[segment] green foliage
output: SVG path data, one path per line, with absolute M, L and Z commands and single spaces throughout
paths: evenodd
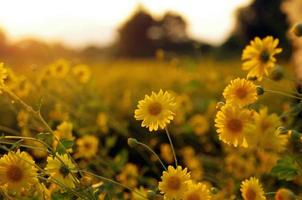
M 287 156 L 282 158 L 277 161 L 277 165 L 271 170 L 271 174 L 274 176 L 279 177 L 277 178 L 285 180 L 289 181 L 292 180 L 298 175 L 299 169 L 296 161 L 293 157 L 289 156 Z
M 73 147 L 74 143 L 73 141 L 69 140 L 63 138 L 63 139 L 60 140 L 57 146 L 56 151 L 57 153 L 62 154 L 66 153 L 67 148 L 68 149 L 71 149 Z

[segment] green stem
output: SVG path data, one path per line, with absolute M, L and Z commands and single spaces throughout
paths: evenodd
M 166 172 L 167 168 L 166 167 L 160 158 L 154 150 L 147 145 L 141 142 L 137 141 L 136 143 L 139 145 L 140 145 L 152 153 L 157 159 L 161 164 L 162 166 L 165 170 Z
M 128 189 L 128 190 L 133 192 L 137 194 L 143 198 L 148 200 L 144 195 L 139 192 L 136 191 L 132 188 L 120 183 L 109 178 L 108 178 L 98 175 L 95 174 L 85 170 L 79 170 L 82 172 L 90 175 L 100 179 L 106 182 L 109 182 L 119 186 L 123 188 Z
M 289 94 L 285 92 L 272 90 L 266 89 L 263 91 L 272 93 L 277 94 L 278 94 L 288 97 L 300 100 L 302 100 L 302 98 L 294 95 Z
M 172 141 L 168 130 L 166 126 L 165 128 L 165 131 L 167 135 L 171 148 L 173 155 L 176 167 L 177 169 L 178 164 L 176 155 Z

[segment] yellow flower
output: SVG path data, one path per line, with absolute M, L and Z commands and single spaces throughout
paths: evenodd
M 50 75 L 56 78 L 60 78 L 61 79 L 66 77 L 70 70 L 70 66 L 68 62 L 69 61 L 63 60 L 65 59 L 61 59 L 54 62 L 54 63 L 50 65 L 49 69 Z
M 164 129 L 168 123 L 169 124 L 171 120 L 173 120 L 175 114 L 174 113 L 175 104 L 174 99 L 168 92 L 163 92 L 161 89 L 157 94 L 153 92 L 151 96 L 146 95 L 144 100 L 139 101 L 138 105 L 138 109 L 135 110 L 135 116 L 136 120 L 143 120 L 142 125 L 142 127 L 148 127 L 150 132 L 151 131 L 157 131 L 160 127 L 160 129 Z
M 166 163 L 170 164 L 174 161 L 173 156 L 173 155 L 170 145 L 166 143 L 162 144 L 160 146 L 160 155 Z
M 91 76 L 91 72 L 88 66 L 83 64 L 79 64 L 81 65 L 77 65 L 72 68 L 72 72 L 73 74 L 77 79 L 80 83 L 85 83 L 89 81 Z
M 217 128 L 217 132 L 219 135 L 219 139 L 228 144 L 230 144 L 236 147 L 239 146 L 247 147 L 248 145 L 246 141 L 246 133 L 251 124 L 251 113 L 250 111 L 246 109 L 242 109 L 236 106 L 233 106 L 229 104 L 225 104 L 217 114 L 216 117 L 215 121 L 215 125 Z
M 295 200 L 296 198 L 293 192 L 290 190 L 284 188 L 280 188 L 276 193 L 275 196 L 275 200 Z
M 209 200 L 211 199 L 211 195 L 209 190 L 205 184 L 201 183 L 194 183 L 190 181 L 189 182 L 188 190 L 185 192 L 183 200 Z
M 148 190 L 143 187 L 138 187 L 140 188 L 135 188 L 131 193 L 131 200 L 144 200 L 148 199 L 148 193 L 147 195 Z
M 60 155 L 57 153 L 55 157 L 50 157 L 50 155 L 47 159 L 47 164 L 45 168 L 50 177 L 48 177 L 56 182 L 63 184 L 68 187 L 73 188 L 75 187 L 75 182 L 79 181 L 74 177 L 77 171 L 75 166 L 69 158 L 67 154 Z
M 6 73 L 8 73 L 6 68 L 5 68 L 3 63 L 0 63 L 0 87 L 3 87 L 5 82 L 6 77 L 7 79 L 8 74 Z
M 205 134 L 209 129 L 209 127 L 210 129 L 208 120 L 205 116 L 198 114 L 196 115 L 194 115 L 189 121 L 189 123 L 192 127 L 196 135 L 200 135 L 198 136 Z
M 35 184 L 38 183 L 37 174 L 37 169 L 36 169 L 34 160 L 25 152 L 20 152 L 20 150 L 16 151 L 18 152 L 10 152 L 0 158 L 0 186 L 4 188 L 9 192 L 17 192 L 19 193 L 29 189 Z
M 131 163 L 127 163 L 124 167 L 121 173 L 117 176 L 117 180 L 121 182 L 121 183 L 126 185 L 130 187 L 135 187 L 137 185 L 137 181 L 139 174 L 139 172 L 137 166 Z
M 263 107 L 259 112 L 260 113 L 255 112 L 253 118 L 254 116 L 254 122 L 255 126 L 252 127 L 247 136 L 247 140 L 251 147 L 257 148 L 261 147 L 260 148 L 277 152 L 280 152 L 284 150 L 288 141 L 288 136 L 286 135 L 282 135 L 279 133 L 277 128 L 282 125 L 280 120 L 278 116 L 274 113 L 269 115 L 267 107 Z
M 75 155 L 75 157 L 79 158 L 81 157 L 89 159 L 95 156 L 98 150 L 98 147 L 99 141 L 97 137 L 90 135 L 86 135 L 82 137 L 78 139 L 77 139 L 76 143 L 77 147 L 77 152 Z
M 32 89 L 32 85 L 29 81 L 29 80 L 22 76 L 20 77 L 18 77 L 15 83 L 12 87 L 13 88 L 11 88 L 14 93 L 19 97 L 23 98 L 28 96 Z
M 30 117 L 29 113 L 23 110 L 22 110 L 18 113 L 17 117 L 18 125 L 20 128 L 26 127 L 29 121 Z
M 258 98 L 256 89 L 256 85 L 252 82 L 245 79 L 242 79 L 238 78 L 236 79 L 231 81 L 231 82 L 225 89 L 223 93 L 224 98 L 226 99 L 226 103 L 230 103 L 237 106 L 242 107 L 253 103 L 258 100 L 256 99 Z
M 54 132 L 54 134 L 56 138 L 54 141 L 54 145 L 53 143 L 54 149 L 57 146 L 58 142 L 58 140 L 65 139 L 69 140 L 73 140 L 74 138 L 72 134 L 72 130 L 73 128 L 72 123 L 64 121 L 64 122 L 60 124 Z
M 107 113 L 102 112 L 98 114 L 97 119 L 97 124 L 101 132 L 102 133 L 107 134 L 109 130 L 108 125 L 108 118 L 106 114 Z
M 162 176 L 161 177 L 161 182 L 159 182 L 159 186 L 158 187 L 160 191 L 164 195 L 166 199 L 172 199 L 177 200 L 182 199 L 185 192 L 187 191 L 188 187 L 188 183 L 190 180 L 190 174 L 188 173 L 186 168 L 184 169 L 183 170 L 181 166 L 177 166 L 176 170 L 174 167 L 170 166 L 169 166 L 167 171 L 164 171 Z
M 264 191 L 262 185 L 260 184 L 258 179 L 254 177 L 249 178 L 251 179 L 247 179 L 241 183 L 241 189 L 240 187 L 241 194 L 244 200 L 266 200 L 265 196 L 264 195 Z
M 268 76 L 270 72 L 274 67 L 276 60 L 275 55 L 281 53 L 282 49 L 281 48 L 277 48 L 279 41 L 278 39 L 274 39 L 272 36 L 268 36 L 261 40 L 258 36 L 244 49 L 242 56 L 242 60 L 244 61 L 243 66 L 243 70 L 249 70 L 248 77 L 257 77 L 261 81 L 264 75 Z

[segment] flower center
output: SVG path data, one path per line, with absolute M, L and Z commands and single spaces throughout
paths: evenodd
M 22 180 L 23 176 L 23 173 L 22 168 L 21 170 L 18 166 L 14 165 L 10 165 L 7 170 L 6 174 L 8 179 L 13 182 L 17 182 Z
M 263 120 L 261 124 L 261 128 L 264 133 L 270 126 L 270 123 L 267 121 Z
M 66 177 L 70 172 L 70 171 L 66 165 L 62 165 L 59 170 L 59 172 L 64 176 L 62 177 Z
M 248 188 L 245 195 L 246 196 L 246 200 L 256 200 L 256 193 L 253 189 L 249 188 Z
M 229 130 L 235 133 L 237 133 L 241 131 L 243 127 L 242 121 L 238 119 L 232 119 L 228 121 L 226 125 Z
M 84 148 L 88 150 L 91 149 L 91 144 L 86 142 L 85 144 L 84 142 Z
M 241 87 L 237 89 L 236 92 L 236 96 L 240 99 L 244 99 L 247 95 L 248 94 L 246 89 L 242 87 Z
M 148 108 L 149 113 L 152 115 L 156 116 L 161 113 L 162 109 L 162 105 L 161 104 L 157 102 L 154 102 L 150 104 Z
M 263 50 L 260 55 L 260 59 L 263 63 L 267 63 L 270 59 L 270 55 L 268 51 L 267 50 Z
M 180 181 L 179 177 L 175 176 L 171 176 L 168 180 L 167 183 L 168 187 L 172 190 L 178 190 L 181 186 L 181 179 Z
M 199 195 L 196 193 L 192 193 L 187 196 L 187 200 L 201 200 Z

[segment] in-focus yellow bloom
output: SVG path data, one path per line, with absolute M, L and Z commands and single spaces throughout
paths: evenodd
M 135 116 L 136 120 L 142 120 L 142 127 L 148 127 L 150 132 L 151 131 L 157 131 L 160 127 L 160 129 L 164 129 L 169 122 L 174 119 L 174 112 L 175 106 L 174 97 L 173 97 L 167 92 L 163 92 L 161 89 L 157 94 L 153 92 L 151 96 L 145 95 L 145 99 L 138 102 L 138 109 L 135 110 Z
M 209 124 L 208 120 L 205 116 L 198 114 L 196 115 L 194 115 L 189 121 L 190 126 L 192 127 L 195 134 L 200 136 L 201 135 L 206 134 L 210 127 L 209 128 Z
M 86 135 L 82 137 L 78 139 L 77 139 L 76 143 L 77 147 L 77 151 L 75 155 L 75 157 L 79 158 L 81 157 L 89 159 L 95 156 L 98 150 L 98 147 L 99 141 L 97 137 L 90 135 Z
M 20 150 L 16 151 L 18 152 L 10 152 L 0 158 L 0 187 L 1 187 L 9 192 L 15 192 L 19 193 L 25 191 L 29 189 L 38 182 L 37 175 L 37 168 L 35 167 L 35 163 L 33 159 L 25 152 L 20 152 Z
M 230 84 L 226 87 L 223 93 L 224 98 L 226 99 L 226 103 L 228 103 L 242 107 L 253 103 L 257 101 L 258 96 L 257 94 L 256 85 L 252 82 L 245 79 L 235 78 L 237 79 L 232 80 Z
M 158 187 L 160 191 L 164 195 L 166 199 L 171 199 L 178 200 L 183 198 L 184 194 L 188 189 L 188 183 L 190 180 L 190 173 L 188 173 L 186 168 L 184 169 L 183 170 L 181 166 L 177 166 L 176 170 L 174 167 L 170 166 L 169 166 L 167 170 L 168 171 L 164 171 L 162 176 L 161 177 L 161 182 L 159 182 L 159 186 Z
M 260 184 L 258 179 L 254 177 L 249 178 L 251 179 L 247 179 L 241 183 L 241 189 L 240 187 L 241 194 L 244 200 L 266 200 L 266 197 L 265 197 L 263 188 L 261 184 Z
M 210 200 L 211 198 L 210 190 L 209 190 L 205 184 L 201 183 L 194 183 L 191 181 L 189 181 L 188 188 L 189 189 L 185 192 L 183 200 Z
M 252 112 L 247 109 L 243 109 L 236 106 L 233 106 L 229 104 L 225 104 L 217 114 L 216 117 L 215 121 L 215 125 L 217 128 L 217 132 L 219 135 L 219 139 L 228 144 L 230 144 L 236 147 L 239 146 L 247 147 L 248 145 L 246 139 L 246 134 L 251 124 L 251 113 Z
M 271 70 L 274 68 L 276 61 L 275 55 L 281 53 L 282 49 L 281 48 L 277 48 L 279 41 L 278 39 L 274 39 L 272 36 L 268 36 L 263 39 L 261 39 L 257 37 L 243 50 L 242 59 L 244 62 L 242 67 L 244 71 L 245 70 L 249 71 L 248 76 L 249 77 L 255 77 L 259 78 L 257 79 L 261 81 L 264 75 L 268 76 Z
M 89 81 L 91 76 L 91 72 L 89 67 L 87 65 L 81 64 L 79 65 L 77 65 L 72 68 L 72 73 L 80 83 L 85 83 Z
M 47 159 L 47 164 L 45 168 L 50 177 L 49 178 L 64 185 L 68 187 L 73 188 L 75 187 L 75 183 L 78 181 L 75 177 L 75 174 L 77 171 L 75 166 L 69 158 L 67 154 L 60 155 L 57 153 L 55 157 L 49 156 Z
M 127 163 L 124 167 L 121 173 L 117 176 L 117 180 L 123 184 L 124 184 L 130 187 L 136 187 L 137 185 L 138 178 L 139 174 L 139 171 L 137 166 L 131 163 Z

